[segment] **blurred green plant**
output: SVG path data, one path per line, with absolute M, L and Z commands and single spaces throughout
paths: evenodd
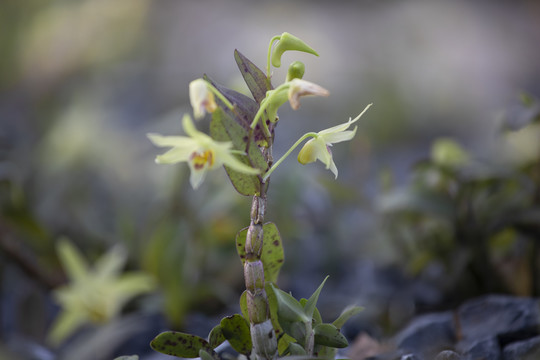
M 384 236 L 391 242 L 400 255 L 400 261 L 405 264 L 413 274 L 417 274 L 433 263 L 442 264 L 446 270 L 442 286 L 447 295 L 457 301 L 461 298 L 488 292 L 513 292 L 523 295 L 539 295 L 538 255 L 540 232 L 540 153 L 539 138 L 540 104 L 530 97 L 526 97 L 519 111 L 514 111 L 505 118 L 501 141 L 504 151 L 495 153 L 493 158 L 482 162 L 474 158 L 454 140 L 447 138 L 438 139 L 433 144 L 430 158 L 417 163 L 412 172 L 412 181 L 403 188 L 394 188 L 387 183 L 385 192 L 378 200 L 378 208 L 382 215 L 382 228 Z M 530 251 L 520 252 L 519 248 L 526 246 Z M 523 271 L 523 263 L 528 263 L 527 271 Z
M 56 289 L 53 294 L 62 308 L 62 312 L 56 319 L 50 331 L 49 338 L 54 344 L 58 344 L 71 335 L 80 327 L 85 324 L 104 324 L 110 321 L 119 314 L 125 304 L 134 297 L 152 291 L 155 287 L 155 282 L 147 273 L 134 271 L 122 273 L 123 268 L 127 260 L 127 253 L 119 247 L 114 247 L 98 259 L 92 267 L 88 263 L 79 250 L 66 239 L 59 239 L 57 246 L 58 256 L 69 280 L 68 284 Z
M 236 248 L 244 268 L 245 290 L 240 299 L 241 313 L 226 317 L 209 333 L 207 340 L 195 335 L 172 331 L 161 333 L 151 343 L 152 348 L 163 353 L 183 358 L 201 357 L 206 360 L 221 358 L 214 349 L 226 340 L 239 354 L 260 359 L 274 359 L 280 356 L 293 355 L 314 356 L 333 359 L 337 349 L 348 346 L 346 338 L 340 333 L 341 326 L 362 308 L 354 306 L 346 309 L 334 323 L 323 323 L 316 306 L 324 281 L 309 299 L 298 300 L 277 287 L 277 279 L 285 258 L 281 237 L 275 224 L 264 221 L 267 204 L 267 193 L 270 175 L 292 152 L 307 139 L 298 157 L 299 163 L 306 164 L 319 160 L 337 177 L 338 173 L 330 149 L 333 143 L 351 140 L 357 129 L 348 130 L 364 113 L 370 105 L 354 119 L 322 131 L 305 133 L 279 160 L 274 161 L 272 151 L 275 127 L 279 120 L 277 110 L 288 101 L 295 111 L 300 105 L 300 97 L 309 95 L 328 96 L 328 91 L 320 86 L 302 79 L 305 69 L 303 64 L 295 62 L 291 65 L 285 82 L 274 88 L 271 83 L 271 66 L 280 67 L 283 52 L 293 50 L 318 55 L 315 51 L 300 39 L 287 32 L 271 38 L 268 51 L 266 74 L 239 52 L 235 51 L 237 65 L 252 95 L 253 99 L 217 84 L 207 76 L 190 82 L 190 97 L 195 119 L 202 119 L 207 112 L 212 114 L 209 136 L 197 130 L 189 115 L 184 115 L 183 123 L 186 136 L 164 136 L 149 133 L 148 138 L 156 145 L 171 148 L 164 154 L 156 157 L 156 163 L 166 164 L 187 163 L 191 174 L 190 181 L 193 188 L 199 188 L 208 171 L 223 165 L 235 190 L 243 195 L 252 197 L 249 226 L 237 233 Z

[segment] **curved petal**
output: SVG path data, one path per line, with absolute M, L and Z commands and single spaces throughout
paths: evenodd
M 227 166 L 234 170 L 244 173 L 249 174 L 255 175 L 260 173 L 260 170 L 249 166 L 241 161 L 229 152 L 220 152 L 216 154 L 216 161 L 214 167 L 222 164 Z
M 183 128 L 186 134 L 190 136 L 191 138 L 195 139 L 199 137 L 204 134 L 197 130 L 191 118 L 188 114 L 185 114 L 182 120 Z
M 188 161 L 189 157 L 190 157 L 194 150 L 193 148 L 186 148 L 174 147 L 165 153 L 156 157 L 155 162 L 159 164 L 174 164 L 179 162 Z
M 340 132 L 327 134 L 321 136 L 327 144 L 332 144 L 350 140 L 354 137 L 357 130 L 357 126 L 352 130 L 342 131 Z
M 332 134 L 333 133 L 342 132 L 348 129 L 352 123 L 353 122 L 345 122 L 347 123 L 340 124 L 323 130 L 318 133 L 320 135 Z
M 193 149 L 195 143 L 193 139 L 189 137 L 181 136 L 165 136 L 158 134 L 150 133 L 146 135 L 152 143 L 157 146 L 162 147 L 192 147 Z

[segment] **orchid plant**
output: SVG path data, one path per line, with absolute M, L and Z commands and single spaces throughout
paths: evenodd
M 185 333 L 170 331 L 159 334 L 151 343 L 152 348 L 163 353 L 183 358 L 219 359 L 220 355 L 215 349 L 226 340 L 239 354 L 258 359 L 273 359 L 289 355 L 334 358 L 337 349 L 349 345 L 340 330 L 346 321 L 362 309 L 357 306 L 347 307 L 334 323 L 324 323 L 316 306 L 324 281 L 309 299 L 296 299 L 290 294 L 278 288 L 277 281 L 284 257 L 281 237 L 275 223 L 264 222 L 270 176 L 296 148 L 303 144 L 297 159 L 302 165 L 320 160 L 337 178 L 338 171 L 330 149 L 333 144 L 350 140 L 355 136 L 357 128 L 350 129 L 372 104 L 367 106 L 358 116 L 343 123 L 318 132 L 309 132 L 300 137 L 282 157 L 274 161 L 272 151 L 275 128 L 279 122 L 278 109 L 288 101 L 293 110 L 300 108 L 300 98 L 307 96 L 328 96 L 329 92 L 321 86 L 303 79 L 305 68 L 303 63 L 296 61 L 289 67 L 285 82 L 275 87 L 271 84 L 271 67 L 280 67 L 283 53 L 289 51 L 300 51 L 318 56 L 317 52 L 299 38 L 285 32 L 272 38 L 268 47 L 266 74 L 237 50 L 234 54 L 237 65 L 253 97 L 249 97 L 222 86 L 206 76 L 190 83 L 189 92 L 194 118 L 200 120 L 211 113 L 210 135 L 198 131 L 189 114 L 183 117 L 183 128 L 186 136 L 147 135 L 155 146 L 170 148 L 167 152 L 156 157 L 157 164 L 174 164 L 186 161 L 191 171 L 190 182 L 194 189 L 200 187 L 208 172 L 223 165 L 233 186 L 240 194 L 252 197 L 249 226 L 239 231 L 236 237 L 236 247 L 244 268 L 245 291 L 240 298 L 241 313 L 226 317 L 211 331 L 207 339 Z

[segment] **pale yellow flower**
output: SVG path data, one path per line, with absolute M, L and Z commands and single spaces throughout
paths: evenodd
M 194 125 L 189 115 L 185 114 L 183 120 L 183 126 L 185 133 L 189 136 L 164 136 L 156 134 L 148 134 L 149 139 L 157 146 L 164 147 L 171 147 L 171 149 L 165 153 L 156 157 L 155 161 L 159 164 L 173 164 L 181 162 L 187 162 L 191 170 L 190 181 L 193 188 L 197 189 L 203 181 L 208 170 L 224 165 L 239 172 L 255 175 L 261 172 L 245 164 L 236 157 L 235 158 L 232 142 L 218 142 L 214 140 L 208 135 L 197 130 Z
M 190 102 L 193 108 L 194 115 L 195 119 L 203 118 L 206 112 L 212 113 L 217 109 L 217 105 L 215 101 L 214 94 L 210 91 L 208 87 L 208 83 L 204 80 L 199 78 L 190 82 L 189 87 L 189 92 Z
M 70 283 L 54 290 L 53 294 L 55 298 L 62 307 L 62 311 L 55 320 L 49 334 L 49 339 L 56 344 L 60 343 L 77 330 L 81 326 L 88 323 L 101 324 L 105 323 L 120 315 L 123 306 L 135 296 L 152 291 L 155 287 L 154 279 L 142 271 L 121 272 L 127 260 L 127 253 L 121 248 L 115 247 L 104 254 L 91 266 L 80 251 L 67 239 L 61 239 L 57 245 L 57 249 L 60 261 Z
M 347 130 L 351 125 L 357 121 L 372 104 L 369 104 L 355 119 L 351 119 L 347 122 L 321 131 L 315 134 L 312 139 L 306 142 L 298 155 L 298 161 L 302 164 L 307 164 L 320 160 L 335 176 L 337 179 L 338 173 L 337 167 L 334 162 L 330 148 L 332 144 L 350 140 L 354 137 L 357 129 L 357 126 L 352 130 Z

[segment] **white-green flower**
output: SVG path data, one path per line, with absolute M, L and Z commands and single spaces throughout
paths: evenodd
M 351 119 L 347 122 L 321 131 L 315 134 L 312 139 L 306 142 L 298 155 L 298 161 L 302 164 L 307 164 L 319 160 L 335 175 L 336 179 L 338 175 L 338 171 L 333 159 L 330 147 L 335 143 L 351 140 L 355 135 L 357 128 L 356 126 L 353 130 L 348 130 L 351 125 L 360 119 L 360 118 L 372 104 L 369 104 L 356 118 Z
M 239 172 L 253 175 L 257 174 L 261 171 L 250 167 L 235 157 L 232 142 L 218 142 L 214 140 L 208 135 L 197 130 L 194 125 L 189 115 L 185 114 L 183 120 L 183 126 L 185 133 L 189 136 L 164 136 L 156 134 L 147 134 L 148 138 L 157 146 L 162 147 L 171 147 L 171 149 L 165 153 L 156 157 L 155 161 L 159 164 L 175 164 L 181 162 L 187 162 L 191 170 L 190 181 L 193 188 L 197 189 L 203 181 L 208 170 L 224 165 Z
M 214 95 L 208 88 L 209 84 L 204 80 L 199 78 L 190 82 L 189 87 L 189 92 L 190 102 L 193 108 L 194 115 L 195 119 L 203 118 L 206 112 L 212 113 L 217 109 L 217 105 L 215 101 Z

